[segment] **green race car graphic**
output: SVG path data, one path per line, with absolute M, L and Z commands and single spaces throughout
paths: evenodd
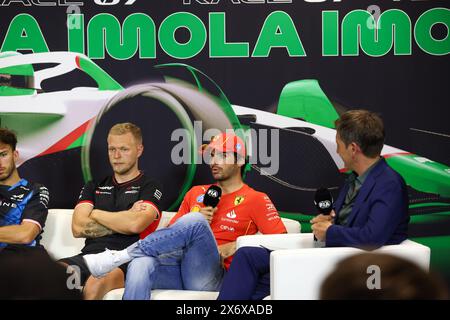
M 236 130 L 245 138 L 252 156 L 246 175 L 246 181 L 256 188 L 269 194 L 280 212 L 284 215 L 302 221 L 302 230 L 308 230 L 308 221 L 315 212 L 312 200 L 316 189 L 322 186 L 328 187 L 335 197 L 347 171 L 336 152 L 334 121 L 340 116 L 315 80 L 300 80 L 286 84 L 280 96 L 277 114 L 231 104 L 222 91 L 210 78 L 195 68 L 180 63 L 156 66 L 165 81 L 151 82 L 124 88 L 94 62 L 82 54 L 67 52 L 23 54 L 7 52 L 0 54 L 0 124 L 14 130 L 18 133 L 19 169 L 22 175 L 47 185 L 52 195 L 51 207 L 70 208 L 76 203 L 78 193 L 85 181 L 110 174 L 106 149 L 106 134 L 113 123 L 129 121 L 134 122 L 143 128 L 145 151 L 139 165 L 144 171 L 162 181 L 166 187 L 163 209 L 176 210 L 184 194 L 193 184 L 210 182 L 207 166 L 200 163 L 198 150 L 203 140 L 196 127 L 201 123 L 200 134 L 211 128 Z M 402 175 L 409 187 L 412 237 L 430 246 L 439 239 L 431 259 L 441 259 L 435 253 L 450 248 L 450 167 L 385 144 L 382 153 L 389 165 Z M 44 83 L 75 71 L 83 72 L 97 87 L 77 87 L 62 91 L 49 92 L 42 89 Z M 188 161 L 174 164 L 170 157 L 177 144 L 173 132 L 182 127 L 187 133 L 188 152 L 183 155 Z M 270 169 L 274 164 L 259 155 L 256 146 L 266 140 L 270 150 L 278 153 L 277 170 L 271 174 Z M 277 129 L 276 143 L 268 138 L 273 129 Z M 443 260 L 439 264 L 448 266 L 449 262 Z
M 256 109 L 231 105 L 216 85 L 220 102 L 207 104 L 199 107 L 197 103 L 191 103 L 189 99 L 198 99 L 201 95 L 190 97 L 193 93 L 189 89 L 174 86 L 173 78 L 166 76 L 166 83 L 157 83 L 125 89 L 90 59 L 81 54 L 65 52 L 55 52 L 23 55 L 15 53 L 3 53 L 0 57 L 0 74 L 16 76 L 20 75 L 29 78 L 27 87 L 1 86 L 0 106 L 1 124 L 12 128 L 17 131 L 19 137 L 20 165 L 34 158 L 86 145 L 92 136 L 88 129 L 92 122 L 98 121 L 113 104 L 120 100 L 131 99 L 138 94 L 131 92 L 138 91 L 149 96 L 153 93 L 161 101 L 173 109 L 183 126 L 191 130 L 191 120 L 201 120 L 206 123 L 203 130 L 210 127 L 244 129 L 256 125 L 260 127 L 284 129 L 308 135 L 321 144 L 338 170 L 345 171 L 342 161 L 336 154 L 334 120 L 338 118 L 338 114 L 322 91 L 316 80 L 303 80 L 287 84 L 281 93 L 277 115 Z M 385 145 L 382 154 L 391 166 L 401 174 L 409 185 L 418 191 L 435 194 L 444 197 L 450 197 L 450 168 L 444 165 L 390 146 Z M 82 70 L 96 82 L 97 88 L 78 87 L 67 91 L 49 92 L 42 92 L 41 84 L 47 80 L 70 72 L 75 69 Z M 176 64 L 158 67 L 168 69 L 185 68 L 192 76 L 192 81 L 200 91 L 208 90 L 200 81 L 214 83 L 199 71 L 191 67 Z M 182 107 L 177 109 L 168 101 L 158 95 L 157 91 L 166 92 L 182 101 Z M 92 177 L 87 160 L 82 158 L 83 174 L 85 180 Z M 317 189 L 317 183 L 292 183 L 303 185 L 304 189 Z M 33 65 L 57 64 L 34 72 Z M 187 114 L 183 108 L 192 114 Z M 90 157 L 87 153 L 84 158 Z

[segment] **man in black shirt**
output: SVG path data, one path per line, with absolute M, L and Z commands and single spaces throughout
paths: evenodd
M 126 266 L 116 269 L 105 277 L 100 279 L 92 277 L 83 259 L 83 255 L 102 252 L 106 249 L 117 250 L 125 248 L 139 239 L 139 234 L 147 235 L 156 229 L 160 216 L 159 202 L 162 195 L 161 187 L 159 183 L 145 176 L 138 168 L 138 160 L 143 151 L 141 129 L 135 125 L 130 123 L 117 124 L 111 128 L 107 139 L 109 160 L 114 174 L 100 182 L 89 181 L 82 189 L 78 203 L 75 207 L 72 222 L 72 231 L 75 238 L 86 238 L 85 246 L 79 255 L 59 260 L 64 264 L 78 267 L 84 288 L 84 299 L 101 299 L 109 290 L 124 287 L 124 276 L 126 272 Z
M 17 137 L 13 132 L 4 128 L 0 128 L 0 255 L 7 251 L 20 250 L 29 247 L 40 248 L 39 241 L 48 213 L 47 206 L 49 199 L 49 191 L 43 186 L 20 178 L 16 166 L 16 162 L 19 157 L 17 149 L 16 151 Z

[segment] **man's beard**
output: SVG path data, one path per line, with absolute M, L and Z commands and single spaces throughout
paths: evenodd
M 214 179 L 217 181 L 221 181 L 219 182 L 227 180 L 229 177 L 227 176 L 223 176 L 222 174 L 217 178 Z
M 212 174 L 214 179 L 219 182 L 225 181 L 230 179 L 233 175 L 234 177 L 234 170 L 230 170 L 226 172 L 224 171 L 226 170 L 220 169 L 216 175 L 219 177 L 215 177 L 214 174 Z

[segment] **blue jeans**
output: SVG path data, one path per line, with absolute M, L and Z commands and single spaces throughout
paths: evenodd
M 125 286 L 124 300 L 139 300 L 150 299 L 152 289 L 178 289 L 204 291 L 219 291 L 224 273 L 215 238 L 208 223 L 201 213 L 194 212 L 185 215 L 180 218 L 170 227 L 157 230 L 128 248 L 129 255 L 133 258 L 128 267 Z

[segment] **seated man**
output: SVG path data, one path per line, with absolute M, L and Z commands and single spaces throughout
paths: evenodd
M 86 264 L 94 275 L 102 276 L 119 265 L 131 261 L 128 267 L 124 299 L 150 299 L 152 289 L 176 289 L 216 291 L 220 288 L 223 276 L 230 263 L 236 248 L 236 240 L 238 236 L 254 234 L 259 231 L 263 233 L 285 233 L 286 229 L 270 199 L 263 193 L 255 191 L 243 182 L 241 170 L 245 163 L 245 147 L 243 141 L 236 135 L 229 133 L 215 137 L 205 149 L 206 154 L 211 156 L 210 166 L 212 175 L 222 190 L 222 196 L 216 208 L 203 205 L 204 196 L 210 185 L 195 186 L 186 194 L 177 214 L 172 219 L 169 227 L 158 230 L 124 250 L 116 252 L 109 251 L 96 255 L 85 255 Z
M 337 152 L 342 159 L 347 169 L 352 171 L 335 204 L 335 208 L 330 215 L 320 215 L 311 220 L 312 230 L 317 239 L 325 242 L 326 247 L 347 246 L 366 248 L 374 248 L 391 244 L 399 244 L 407 238 L 407 229 L 409 220 L 408 211 L 408 197 L 405 183 L 401 176 L 389 167 L 380 155 L 383 145 L 385 136 L 383 123 L 380 117 L 373 113 L 362 110 L 348 111 L 336 121 L 336 132 Z M 270 284 L 269 265 L 270 251 L 263 248 L 242 247 L 237 253 L 223 284 L 219 299 L 261 299 L 270 294 Z
M 66 266 L 77 266 L 80 272 L 81 282 L 84 286 L 84 299 L 100 299 L 110 290 L 123 287 L 126 267 L 118 268 L 112 271 L 107 277 L 100 279 L 93 278 L 83 260 L 83 255 L 101 252 L 107 249 L 123 249 L 138 240 L 140 232 L 149 233 L 156 229 L 160 215 L 158 205 L 162 195 L 160 184 L 146 176 L 138 168 L 138 159 L 143 154 L 142 136 L 140 128 L 131 123 L 123 123 L 115 125 L 111 128 L 107 139 L 109 160 L 114 174 L 98 183 L 90 181 L 82 189 L 78 203 L 75 207 L 72 222 L 72 231 L 75 238 L 86 238 L 86 242 L 81 254 L 59 260 Z
M 16 166 L 16 161 L 20 158 L 16 149 L 17 141 L 16 135 L 11 131 L 4 128 L 0 128 L 0 256 L 8 251 L 22 251 L 25 247 L 42 248 L 39 243 L 44 225 L 47 218 L 48 211 L 47 207 L 49 199 L 49 193 L 46 187 L 20 178 Z

